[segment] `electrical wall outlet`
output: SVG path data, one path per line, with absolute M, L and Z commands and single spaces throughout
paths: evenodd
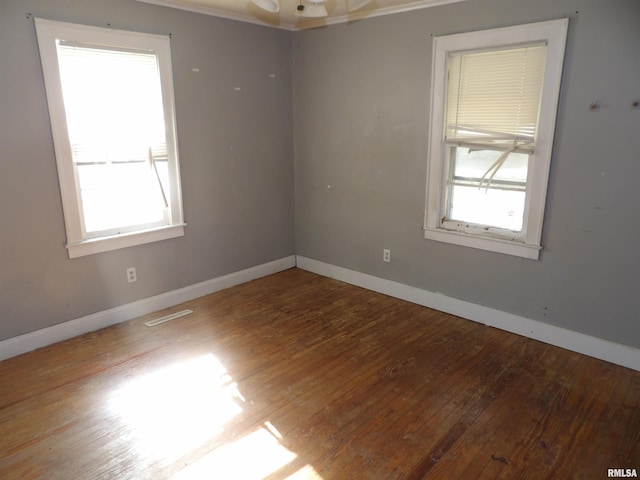
M 137 281 L 136 267 L 131 267 L 126 269 L 126 274 L 128 283 L 132 283 Z
M 383 261 L 386 262 L 390 262 L 390 249 L 383 249 Z

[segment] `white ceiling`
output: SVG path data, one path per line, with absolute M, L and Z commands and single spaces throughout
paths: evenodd
M 175 8 L 252 23 L 290 30 L 298 30 L 319 27 L 337 23 L 342 23 L 377 16 L 463 1 L 466 0 L 374 0 L 364 7 L 354 12 L 348 12 L 346 6 L 347 0 L 327 0 L 326 5 L 329 16 L 324 18 L 304 18 L 296 16 L 296 8 L 301 0 L 280 0 L 280 11 L 276 13 L 267 12 L 254 5 L 250 0 L 139 0 L 137 1 Z

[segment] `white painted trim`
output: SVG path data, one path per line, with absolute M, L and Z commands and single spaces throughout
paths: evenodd
M 196 5 L 188 3 L 184 3 L 179 0 L 136 0 L 139 2 L 170 8 L 206 15 L 238 21 L 255 24 L 263 26 L 272 27 L 273 25 L 266 23 L 255 17 L 239 13 L 230 12 L 219 8 L 202 4 L 200 5 Z M 274 27 L 292 31 L 292 26 L 287 24 Z
M 68 321 L 63 323 L 5 340 L 0 341 L 0 361 L 24 353 L 76 336 L 103 328 L 200 297 L 262 277 L 295 267 L 296 256 L 292 255 L 277 260 L 175 290 Z
M 321 275 L 417 304 L 451 314 L 572 351 L 640 371 L 640 349 L 591 336 L 505 312 L 403 284 L 297 255 L 296 267 Z
M 515 241 L 469 234 L 461 232 L 445 230 L 441 228 L 424 228 L 424 235 L 425 239 L 438 241 L 489 251 L 511 255 L 535 260 L 539 259 L 540 251 L 542 247 L 534 245 L 528 245 L 521 242 Z
M 186 224 L 172 225 L 146 230 L 130 232 L 123 234 L 86 240 L 71 244 L 67 244 L 69 258 L 76 258 L 87 255 L 115 250 L 118 249 L 184 236 L 184 228 Z
M 640 349 L 635 348 L 544 323 L 425 290 L 300 256 L 290 256 L 135 302 L 110 309 L 6 340 L 0 341 L 0 361 L 70 338 L 116 324 L 165 308 L 297 266 L 301 269 L 444 312 L 606 361 L 640 371 Z

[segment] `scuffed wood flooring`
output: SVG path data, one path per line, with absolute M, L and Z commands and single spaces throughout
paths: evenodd
M 292 269 L 14 358 L 0 362 L 0 479 L 349 479 L 605 479 L 609 468 L 637 468 L 640 475 L 640 373 L 299 270 Z M 193 314 L 149 328 L 143 321 L 187 308 Z

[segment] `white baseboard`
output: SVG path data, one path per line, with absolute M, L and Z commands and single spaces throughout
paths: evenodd
M 203 282 L 75 319 L 53 326 L 5 340 L 0 341 L 0 361 L 5 359 L 73 337 L 128 320 L 265 276 L 297 266 L 305 270 L 451 314 L 606 361 L 640 371 L 640 349 L 620 344 L 512 314 L 370 275 L 300 256 L 290 256 L 281 259 Z
M 640 371 L 640 349 L 635 348 L 526 318 L 425 290 L 340 267 L 297 255 L 296 265 L 302 269 L 364 288 L 461 317 L 503 330 L 626 367 Z
M 93 331 L 128 320 L 190 300 L 222 290 L 255 279 L 295 267 L 296 256 L 287 257 L 182 288 L 75 319 L 56 325 L 5 340 L 0 341 L 0 360 L 2 360 L 76 336 Z

